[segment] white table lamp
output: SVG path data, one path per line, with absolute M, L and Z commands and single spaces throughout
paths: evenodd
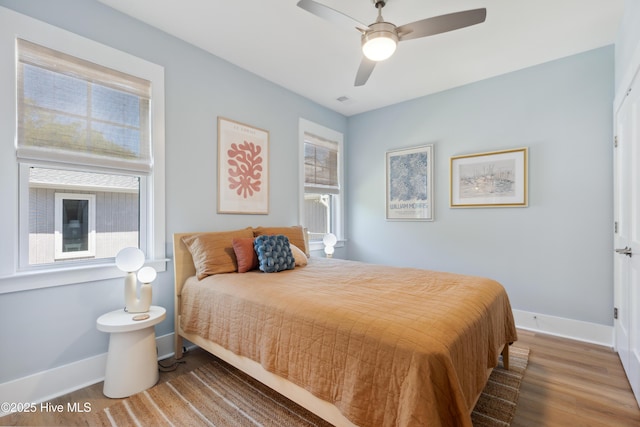
M 144 265 L 145 257 L 143 251 L 135 247 L 128 247 L 121 250 L 116 256 L 116 266 L 122 271 L 126 272 L 124 293 L 125 299 L 125 311 L 133 313 L 148 312 L 151 302 L 151 287 L 150 282 L 155 279 L 155 271 L 150 267 L 153 271 L 153 278 L 147 283 L 148 289 L 143 292 L 141 289 L 141 298 L 137 299 L 137 281 L 136 272 Z M 143 277 L 146 279 L 151 275 L 148 273 L 143 273 Z
M 151 305 L 152 295 L 152 288 L 151 283 L 155 280 L 157 276 L 157 271 L 152 267 L 148 266 L 140 269 L 137 275 L 138 279 L 141 283 L 140 292 L 140 299 L 137 301 L 138 305 L 135 312 L 148 312 Z
M 334 247 L 336 245 L 337 241 L 337 237 L 332 233 L 327 233 L 323 238 L 323 243 L 325 246 L 324 251 L 326 255 L 327 258 L 331 258 L 333 255 L 335 250 Z

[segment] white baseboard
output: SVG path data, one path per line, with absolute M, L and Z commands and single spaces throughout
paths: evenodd
M 593 323 L 558 317 L 514 309 L 513 311 L 515 322 L 517 327 L 523 329 L 576 340 L 600 345 L 613 348 L 614 344 L 614 327 L 610 326 Z
M 63 395 L 99 382 L 104 380 L 107 353 L 99 355 L 11 381 L 0 384 L 0 402 L 19 403 L 33 403 L 37 405 Z M 515 321 L 518 328 L 597 344 L 613 348 L 614 327 L 518 310 L 513 310 Z M 174 332 L 156 338 L 159 360 L 172 356 L 174 352 L 173 346 L 174 338 Z M 7 415 L 1 409 L 0 416 Z
M 37 408 L 40 408 L 39 404 L 53 399 L 60 396 L 94 384 L 104 380 L 107 357 L 107 352 L 99 355 L 14 380 L 0 384 L 0 402 L 20 404 L 35 404 Z M 172 356 L 174 352 L 173 346 L 174 334 L 172 333 L 155 338 L 158 350 L 159 360 Z M 9 414 L 3 406 L 0 410 L 0 416 Z
M 170 357 L 174 355 L 174 333 L 170 333 L 156 338 L 156 343 L 158 350 L 158 360 L 161 360 Z

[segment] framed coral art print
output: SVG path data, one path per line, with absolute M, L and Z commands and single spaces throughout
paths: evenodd
M 269 132 L 248 125 L 224 118 L 218 116 L 218 213 L 251 214 L 269 214 L 269 165 L 268 161 L 269 139 Z
M 386 209 L 386 219 L 391 220 L 410 220 L 433 221 L 433 166 L 434 162 L 433 145 L 426 145 L 417 147 L 390 151 L 386 153 L 387 186 Z
M 528 203 L 528 169 L 528 148 L 518 148 L 498 151 L 456 156 L 450 158 L 450 206 L 454 208 L 487 207 L 526 207 Z

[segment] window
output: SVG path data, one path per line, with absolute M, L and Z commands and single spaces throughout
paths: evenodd
M 145 247 L 145 242 L 139 242 L 139 179 L 152 171 L 149 123 L 150 82 L 23 40 L 18 39 L 18 93 L 17 102 L 18 120 L 17 157 L 22 169 L 28 167 L 28 189 L 29 209 L 28 239 L 22 235 L 28 259 L 27 266 L 114 257 L 120 249 L 128 246 Z M 103 170 L 111 170 L 128 174 L 96 173 Z M 51 165 L 58 168 L 39 167 L 34 164 Z M 100 227 L 95 227 L 99 211 Z M 82 194 L 64 192 L 72 189 Z M 53 202 L 54 210 L 46 209 Z M 21 219 L 28 216 L 21 211 Z
M 326 233 L 334 233 L 339 239 L 343 239 L 342 188 L 341 155 L 343 137 L 340 133 L 305 120 L 301 119 L 300 124 L 303 158 L 302 162 L 303 172 L 303 192 L 301 212 L 302 223 L 308 230 L 310 243 L 316 242 L 316 249 L 322 248 L 318 244 Z
M 122 247 L 138 246 L 146 253 L 148 265 L 165 272 L 164 173 L 164 69 L 155 64 L 14 12 L 1 10 L 5 24 L 0 30 L 0 54 L 4 63 L 15 67 L 15 74 L 3 72 L 0 87 L 1 93 L 14 93 L 12 104 L 0 103 L 0 120 L 6 123 L 16 121 L 16 126 L 0 128 L 0 141 L 15 141 L 14 156 L 0 156 L 0 172 L 4 184 L 0 194 L 5 200 L 17 200 L 0 229 L 11 241 L 6 244 L 12 250 L 0 256 L 0 293 L 119 277 L 113 258 Z
M 54 239 L 55 243 L 55 260 L 64 259 L 94 257 L 96 236 L 95 223 L 95 194 L 55 193 L 54 221 L 55 227 Z M 31 246 L 38 247 L 43 245 L 34 241 Z
M 332 218 L 335 211 L 336 199 L 340 192 L 340 186 L 338 180 L 338 156 L 339 148 L 337 142 L 328 140 L 305 131 L 304 136 L 304 157 L 305 179 L 304 185 L 305 189 L 304 204 L 304 223 L 308 230 L 310 240 L 321 240 L 325 234 L 336 231 Z

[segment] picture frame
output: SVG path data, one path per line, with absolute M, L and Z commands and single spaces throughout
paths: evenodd
M 450 158 L 450 208 L 495 207 L 528 207 L 528 147 L 473 154 L 454 156 Z
M 433 191 L 434 149 L 433 144 L 429 144 L 415 147 L 388 151 L 386 155 L 386 220 L 433 221 Z
M 269 214 L 269 132 L 249 125 L 222 117 L 218 117 L 218 196 L 217 201 L 218 213 L 229 214 Z

